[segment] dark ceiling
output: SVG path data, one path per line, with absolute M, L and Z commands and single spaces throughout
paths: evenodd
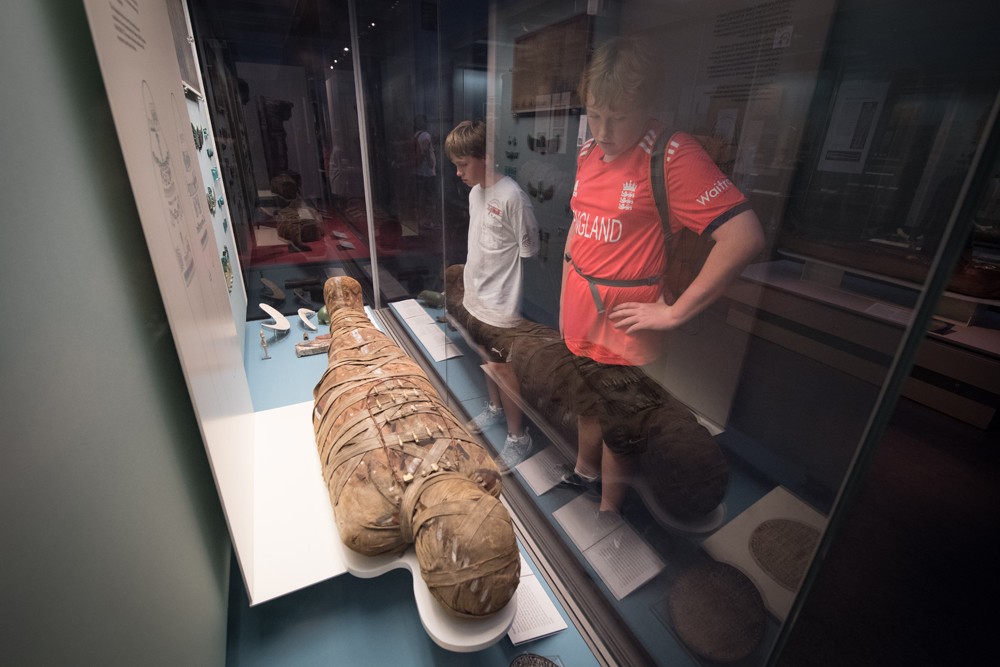
M 240 61 L 286 64 L 302 64 L 304 60 L 320 59 L 328 65 L 336 58 L 344 64 L 345 48 L 350 48 L 351 42 L 348 3 L 344 0 L 189 0 L 198 39 L 217 39 L 227 43 L 233 56 Z M 359 35 L 362 45 L 385 38 L 404 26 L 411 30 L 415 5 L 412 0 L 357 0 L 356 7 L 358 15 Z M 436 3 L 420 2 L 435 7 Z

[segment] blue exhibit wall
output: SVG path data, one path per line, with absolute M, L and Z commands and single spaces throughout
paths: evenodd
M 0 501 L 0 655 L 6 665 L 223 665 L 225 654 L 230 543 L 202 442 L 162 305 L 109 110 L 82 3 L 58 0 L 6 0 L 0 7 L 0 212 L 0 311 L 7 320 L 0 338 Z

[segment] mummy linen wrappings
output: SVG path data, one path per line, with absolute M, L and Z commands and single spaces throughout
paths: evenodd
M 481 617 L 497 612 L 511 600 L 519 580 L 519 556 L 510 516 L 498 499 L 502 484 L 495 464 L 442 401 L 419 366 L 369 321 L 363 310 L 360 285 L 351 278 L 330 278 L 324 286 L 324 298 L 330 317 L 331 340 L 328 367 L 314 391 L 314 427 L 319 455 L 341 539 L 348 548 L 367 556 L 403 551 L 413 542 L 423 578 L 434 597 L 456 616 Z

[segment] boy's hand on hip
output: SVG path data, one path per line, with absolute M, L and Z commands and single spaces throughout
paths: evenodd
M 609 314 L 609 319 L 613 320 L 615 329 L 625 329 L 628 334 L 644 330 L 667 330 L 675 328 L 681 324 L 674 315 L 673 308 L 665 303 L 662 299 L 651 303 L 629 302 L 616 306 Z

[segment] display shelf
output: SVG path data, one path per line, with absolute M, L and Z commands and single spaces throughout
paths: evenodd
M 250 604 L 258 604 L 348 571 L 339 545 L 340 541 L 316 452 L 311 420 L 312 401 L 256 412 L 254 416 L 253 471 L 253 545 L 255 566 L 253 580 L 247 583 Z
M 311 422 L 312 389 L 327 366 L 325 355 L 298 358 L 293 347 L 307 330 L 296 322 L 285 336 L 267 332 L 270 359 L 262 359 L 258 321 L 246 324 L 245 365 L 255 411 L 254 494 L 254 547 L 255 577 L 247 589 L 251 607 L 259 607 L 261 602 L 290 595 L 312 596 L 316 586 L 348 573 L 361 578 L 371 577 L 371 595 L 391 599 L 419 619 L 419 625 L 436 646 L 459 652 L 473 651 L 493 654 L 499 645 L 505 654 L 518 649 L 503 637 L 513 621 L 513 608 L 504 610 L 493 619 L 496 625 L 485 630 L 474 625 L 450 627 L 454 619 L 444 617 L 419 577 L 411 552 L 401 558 L 389 557 L 369 559 L 345 550 L 339 539 L 315 451 Z M 478 357 L 457 330 L 446 330 L 447 337 L 463 349 L 464 355 L 436 362 L 404 323 L 423 365 L 443 379 L 454 393 L 445 400 L 471 415 L 485 397 L 484 377 Z M 703 535 L 688 534 L 689 545 L 678 563 L 670 563 L 669 571 L 618 603 L 622 613 L 629 617 L 640 634 L 652 637 L 664 635 L 663 620 L 648 611 L 661 603 L 668 588 L 666 579 L 682 564 L 697 559 Z M 762 489 L 746 487 L 744 475 L 738 475 L 725 499 L 733 517 L 763 495 Z M 537 642 L 562 642 L 590 656 L 578 631 L 571 625 L 569 631 Z M 570 496 L 559 489 L 535 500 L 549 513 L 566 503 Z M 662 650 L 671 652 L 678 664 L 690 664 L 685 650 L 673 640 L 662 639 L 655 642 Z M 395 570 L 407 570 L 412 577 L 412 600 L 409 591 L 401 590 Z M 492 432 L 483 435 L 496 450 L 502 441 L 502 434 Z M 443 314 L 442 309 L 423 308 L 434 319 Z M 662 536 L 677 549 L 667 532 Z M 768 634 L 777 630 L 769 621 Z

